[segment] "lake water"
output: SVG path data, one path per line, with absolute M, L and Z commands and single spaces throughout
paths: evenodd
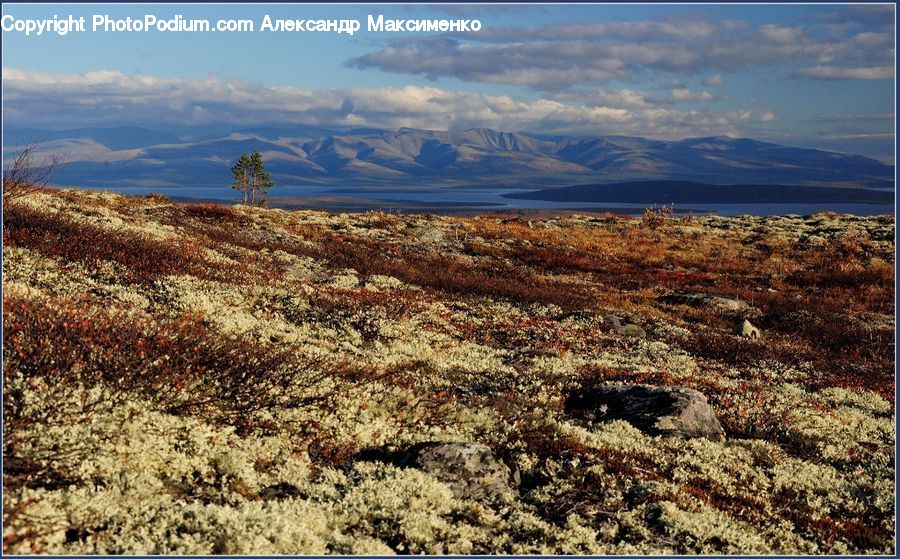
M 407 211 L 414 211 L 418 208 L 432 212 L 448 211 L 464 209 L 490 211 L 525 209 L 554 209 L 602 211 L 608 208 L 616 209 L 620 213 L 639 214 L 648 204 L 622 203 L 595 204 L 580 202 L 558 202 L 504 198 L 504 194 L 531 191 L 527 189 L 413 187 L 388 189 L 376 187 L 278 186 L 270 194 L 274 206 L 306 206 L 332 209 L 352 200 L 355 210 L 403 208 Z M 694 204 L 676 205 L 675 210 L 680 213 L 713 213 L 725 216 L 744 214 L 759 215 L 809 214 L 821 211 L 830 211 L 864 216 L 894 214 L 894 204 L 824 204 L 792 203 L 788 204 Z M 237 194 L 229 187 L 122 187 L 105 189 L 128 195 L 164 194 L 178 200 L 194 200 L 234 202 Z

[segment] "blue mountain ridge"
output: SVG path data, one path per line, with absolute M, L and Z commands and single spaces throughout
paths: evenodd
M 455 131 L 438 131 L 403 128 L 398 130 L 344 129 L 302 125 L 294 127 L 243 127 L 227 133 L 223 129 L 165 132 L 135 127 L 62 130 L 15 129 L 4 130 L 5 157 L 18 143 L 41 140 L 41 150 L 59 153 L 66 162 L 58 180 L 68 184 L 90 186 L 158 184 L 168 186 L 222 186 L 230 183 L 229 165 L 244 151 L 261 150 L 269 170 L 278 184 L 332 184 L 416 186 L 463 184 L 522 188 L 593 183 L 620 183 L 632 181 L 682 181 L 716 184 L 760 184 L 893 187 L 894 167 L 870 158 L 815 149 L 791 147 L 750 139 L 718 136 L 669 141 L 624 136 L 582 137 L 545 139 L 535 135 L 478 128 Z

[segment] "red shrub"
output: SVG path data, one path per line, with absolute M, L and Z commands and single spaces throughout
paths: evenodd
M 232 208 L 228 206 L 220 204 L 186 204 L 178 206 L 184 214 L 189 217 L 211 222 L 234 222 L 241 221 L 241 216 Z
M 518 249 L 514 256 L 523 263 L 527 265 L 543 271 L 572 272 L 603 272 L 609 265 L 609 258 L 602 254 L 597 255 L 574 249 L 563 249 L 555 247 Z
M 176 274 L 187 274 L 203 277 L 215 276 L 217 272 L 229 271 L 205 261 L 197 246 L 183 238 L 176 241 L 164 241 L 131 231 L 121 230 L 114 231 L 67 217 L 60 212 L 50 213 L 19 205 L 9 205 L 4 209 L 3 240 L 5 244 L 29 248 L 47 256 L 59 258 L 65 261 L 84 263 L 89 269 L 105 261 L 115 262 L 126 268 L 128 274 L 121 279 L 126 283 L 142 283 L 151 282 L 162 276 Z
M 686 285 L 694 284 L 697 285 L 708 285 L 713 284 L 714 278 L 709 274 L 701 272 L 691 271 L 672 271 L 658 270 L 653 274 L 657 281 L 662 285 L 678 288 L 682 288 Z
M 695 357 L 719 361 L 729 364 L 737 365 L 744 364 L 751 364 L 770 356 L 766 343 L 758 341 L 725 334 L 703 332 L 687 338 L 677 340 L 677 344 Z
M 364 276 L 376 274 L 392 276 L 411 284 L 462 295 L 490 296 L 501 297 L 528 303 L 555 304 L 567 310 L 590 307 L 593 301 L 591 294 L 582 287 L 540 277 L 527 271 L 498 262 L 482 265 L 471 265 L 454 258 L 439 255 L 404 252 L 398 247 L 363 239 L 334 235 L 313 249 L 304 247 L 300 249 L 305 255 L 325 260 L 336 268 L 352 268 Z
M 52 389 L 68 386 L 90 387 L 103 384 L 122 394 L 135 394 L 153 401 L 169 412 L 198 414 L 247 427 L 252 424 L 252 412 L 277 406 L 297 406 L 311 403 L 325 397 L 315 386 L 328 374 L 350 378 L 352 371 L 336 372 L 336 368 L 299 358 L 286 349 L 226 336 L 211 330 L 197 317 L 189 315 L 159 320 L 130 313 L 126 308 L 101 307 L 99 302 L 63 300 L 42 304 L 5 296 L 3 322 L 4 369 L 7 377 L 14 375 L 37 381 Z M 16 393 L 4 391 L 6 434 L 15 433 L 15 426 L 29 419 L 17 416 Z M 304 388 L 301 396 L 289 396 L 295 389 Z

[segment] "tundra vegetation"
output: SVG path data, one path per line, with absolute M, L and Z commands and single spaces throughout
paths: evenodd
M 5 204 L 3 229 L 3 553 L 344 554 L 432 553 L 595 554 L 893 554 L 895 544 L 894 218 L 818 214 L 806 217 L 675 217 L 662 208 L 639 218 L 576 215 L 529 220 L 505 215 L 462 217 L 273 210 L 247 206 L 174 204 L 162 197 L 130 198 L 108 193 L 38 189 Z M 686 399 L 706 398 L 716 431 L 711 437 L 677 436 L 671 425 L 655 430 L 617 414 L 615 404 L 587 410 L 594 394 L 628 394 L 634 384 L 650 395 L 670 386 Z M 489 464 L 489 479 L 466 477 L 471 457 Z M 452 479 L 441 473 L 442 461 L 455 467 Z M 419 447 L 415 460 L 401 458 Z

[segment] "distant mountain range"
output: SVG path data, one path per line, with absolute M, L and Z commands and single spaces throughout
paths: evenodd
M 866 157 L 727 137 L 711 137 L 669 141 L 619 136 L 587 138 L 545 137 L 479 128 L 460 131 L 433 131 L 404 128 L 395 131 L 370 129 L 339 130 L 312 126 L 289 128 L 246 128 L 235 131 L 212 129 L 174 133 L 138 128 L 89 128 L 61 131 L 26 129 L 4 129 L 4 144 L 8 150 L 21 142 L 41 140 L 43 149 L 59 153 L 67 162 L 58 178 L 60 183 L 81 186 L 227 186 L 230 182 L 229 165 L 243 152 L 259 149 L 279 185 L 416 186 L 480 185 L 519 188 L 661 180 L 727 184 L 831 185 L 881 187 L 893 186 L 894 167 Z

